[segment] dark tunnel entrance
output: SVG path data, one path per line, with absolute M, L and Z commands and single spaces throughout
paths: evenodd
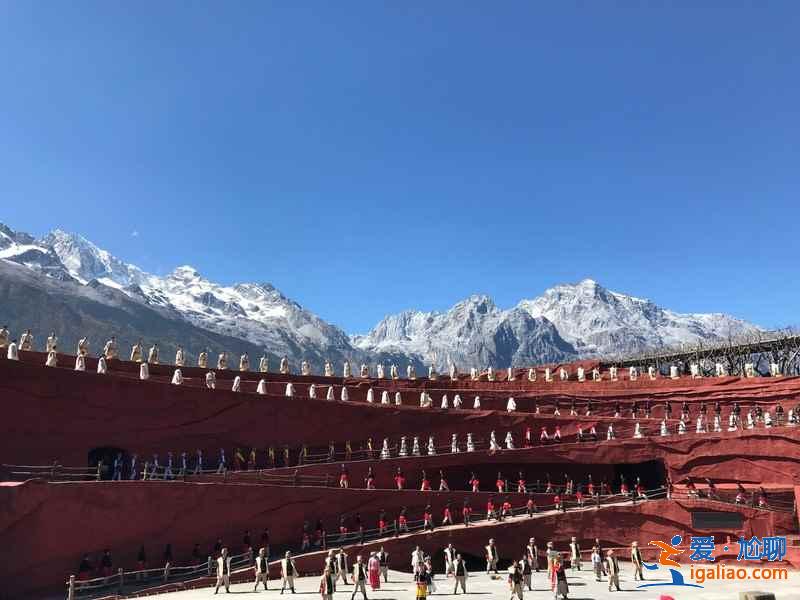
M 663 486 L 666 481 L 666 470 L 663 461 L 659 460 L 651 460 L 640 463 L 630 463 L 614 465 L 614 477 L 613 486 L 617 490 L 623 476 L 628 485 L 632 487 L 635 483 L 638 476 L 644 488 L 648 490 L 652 490 Z
M 113 468 L 114 462 L 117 456 L 121 456 L 124 465 L 126 462 L 127 454 L 125 450 L 114 447 L 98 447 L 89 451 L 88 456 L 88 466 L 93 470 L 97 468 L 98 464 L 101 464 L 100 475 L 100 479 L 105 480 L 110 480 L 113 476 Z

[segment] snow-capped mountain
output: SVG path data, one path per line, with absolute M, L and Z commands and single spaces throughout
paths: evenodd
M 515 308 L 501 311 L 488 296 L 475 295 L 457 304 L 445 312 L 432 312 L 406 311 L 383 319 L 368 335 L 352 337 L 354 345 L 367 353 L 382 352 L 414 356 L 426 364 L 433 364 L 443 372 L 452 363 L 464 370 L 473 367 L 484 368 L 489 365 L 499 368 L 575 359 L 577 355 L 575 349 L 561 337 L 555 327 L 547 319 L 531 317 L 526 311 Z
M 607 290 L 592 280 L 553 287 L 534 300 L 522 300 L 517 306 L 503 311 L 488 296 L 472 296 L 444 312 L 406 311 L 383 319 L 369 334 L 352 337 L 291 300 L 269 283 L 243 283 L 227 286 L 209 281 L 191 266 L 181 266 L 165 277 L 150 274 L 116 257 L 82 237 L 56 229 L 39 240 L 0 224 L 0 264 L 16 263 L 24 268 L 2 268 L 0 318 L 21 329 L 36 322 L 40 328 L 59 330 L 67 339 L 78 338 L 89 326 L 101 336 L 117 330 L 132 338 L 162 336 L 161 344 L 191 343 L 216 345 L 211 351 L 266 351 L 274 357 L 286 355 L 295 363 L 307 358 L 318 370 L 326 359 L 395 363 L 434 364 L 441 370 L 454 363 L 460 368 L 521 366 L 592 356 L 612 356 L 687 343 L 720 341 L 758 329 L 755 325 L 723 314 L 681 314 L 660 307 L 650 301 Z M 104 303 L 122 312 L 115 317 L 98 307 Z M 36 286 L 35 279 L 45 277 L 50 283 Z M 163 339 L 167 328 L 176 339 Z M 27 310 L 29 306 L 40 306 L 39 312 Z M 186 347 L 190 355 L 201 348 Z
M 95 288 L 99 285 L 118 290 L 132 299 L 150 306 L 167 309 L 175 316 L 203 329 L 225 336 L 242 339 L 278 357 L 284 355 L 297 362 L 305 358 L 318 367 L 328 358 L 340 362 L 347 358 L 359 360 L 362 354 L 351 346 L 347 334 L 283 295 L 269 283 L 244 283 L 228 286 L 213 283 L 203 277 L 192 266 L 181 266 L 164 278 L 150 274 L 117 258 L 81 236 L 56 229 L 39 240 L 27 234 L 15 232 L 5 226 L 0 226 L 0 258 L 15 262 L 53 278 Z
M 718 342 L 759 329 L 750 323 L 722 314 L 681 314 L 659 307 L 650 301 L 607 290 L 594 281 L 586 279 L 577 284 L 561 285 L 547 290 L 538 298 L 522 301 L 514 308 L 500 311 L 487 296 L 473 296 L 443 313 L 431 313 L 408 311 L 386 317 L 368 334 L 352 338 L 354 345 L 366 352 L 385 350 L 420 356 L 423 361 L 444 368 L 451 360 L 460 366 L 523 366 L 538 362 L 552 362 L 581 357 L 626 355 L 644 350 L 704 342 Z
M 676 347 L 682 344 L 694 345 L 700 342 L 715 343 L 759 329 L 754 325 L 724 314 L 683 314 L 659 307 L 651 301 L 608 290 L 589 278 L 576 284 L 555 286 L 533 300 L 524 300 L 517 305 L 534 317 L 545 318 L 554 324 L 563 338 L 573 344 L 581 355 L 594 355 L 607 356 L 634 353 L 653 348 Z

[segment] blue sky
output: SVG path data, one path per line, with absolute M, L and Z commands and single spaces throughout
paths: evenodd
M 488 293 L 504 308 L 558 283 L 592 277 L 608 287 L 652 299 L 680 311 L 725 311 L 767 326 L 798 323 L 800 154 L 800 5 L 796 2 L 641 3 L 439 2 L 0 3 L 0 221 L 38 235 L 56 227 L 79 232 L 124 259 L 159 274 L 189 263 L 215 281 L 270 281 L 297 301 L 351 332 L 367 330 L 384 315 L 406 308 L 443 309 L 472 293 Z

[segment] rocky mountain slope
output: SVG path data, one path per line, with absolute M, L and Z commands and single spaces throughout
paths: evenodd
M 365 352 L 391 349 L 395 352 L 418 355 L 422 361 L 434 363 L 443 369 L 452 359 L 457 365 L 505 367 L 509 365 L 522 366 L 537 362 L 554 362 L 580 357 L 624 355 L 650 349 L 702 342 L 714 343 L 757 329 L 754 325 L 723 314 L 680 314 L 660 307 L 649 301 L 607 290 L 595 282 L 587 279 L 577 284 L 555 286 L 534 299 L 522 301 L 509 310 L 499 310 L 487 296 L 474 296 L 444 312 L 422 312 L 408 311 L 386 317 L 366 335 L 353 337 L 353 343 Z
M 611 356 L 685 343 L 720 341 L 755 329 L 754 325 L 723 314 L 681 314 L 660 307 L 649 301 L 608 290 L 591 280 L 553 287 L 538 297 L 503 311 L 487 296 L 472 296 L 443 312 L 406 311 L 386 317 L 366 335 L 351 336 L 291 300 L 269 283 L 243 283 L 227 286 L 209 281 L 191 266 L 181 266 L 165 277 L 150 274 L 116 257 L 82 237 L 56 229 L 39 240 L 0 224 L 0 320 L 16 330 L 33 327 L 42 341 L 52 328 L 71 349 L 79 337 L 89 334 L 97 348 L 107 336 L 116 333 L 124 346 L 142 337 L 148 343 L 159 342 L 169 357 L 176 343 L 182 343 L 192 355 L 207 346 L 215 353 L 225 349 L 235 355 L 245 351 L 258 355 L 265 349 L 274 359 L 287 354 L 295 364 L 306 358 L 319 370 L 327 358 L 339 364 L 344 360 L 423 365 L 434 364 L 443 371 L 453 362 L 461 369 L 491 365 L 498 368 L 569 360 L 586 356 Z

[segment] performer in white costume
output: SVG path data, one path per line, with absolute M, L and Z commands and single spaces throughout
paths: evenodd
M 470 376 L 471 380 L 475 381 L 479 379 L 479 374 L 477 368 L 473 367 L 470 370 Z
M 259 360 L 259 372 L 264 373 L 269 372 L 269 358 L 265 352 Z
M 261 395 L 266 395 L 267 393 L 267 384 L 265 380 L 261 379 L 258 383 L 257 387 L 256 392 Z M 312 386 L 313 388 L 313 383 Z
M 449 402 L 448 398 L 446 394 L 445 393 L 442 397 L 440 407 L 442 409 L 449 409 Z
M 427 449 L 428 455 L 432 455 L 431 456 L 436 454 L 435 442 L 433 436 L 429 436 Z
M 399 449 L 398 456 L 403 457 L 407 457 L 408 455 L 407 444 L 407 440 L 406 436 L 401 436 L 400 447 Z
M 363 378 L 368 378 L 369 376 L 369 368 L 366 364 L 362 363 L 360 367 L 360 377 Z
M 184 352 L 182 346 L 178 345 L 176 352 L 175 361 L 175 365 L 179 367 L 183 367 L 185 363 L 185 359 Z
M 148 363 L 155 365 L 159 364 L 159 349 L 158 344 L 154 344 L 150 349 L 148 355 Z
M 561 382 L 562 381 L 566 381 L 569 379 L 569 375 L 568 371 L 564 368 L 563 367 L 559 369 L 559 374 Z
M 451 453 L 457 453 L 459 452 L 458 441 L 458 434 L 454 433 L 451 438 Z
M 460 409 L 462 406 L 462 400 L 459 394 L 456 394 L 453 401 L 453 407 L 456 409 Z
M 395 380 L 400 378 L 399 377 L 398 368 L 396 364 L 392 364 L 390 368 L 390 375 L 391 379 Z
M 55 347 L 48 352 L 47 360 L 46 358 L 45 366 L 50 367 L 57 367 L 57 351 Z
M 473 452 L 475 451 L 475 447 L 472 435 L 472 433 L 468 433 L 467 436 L 467 442 L 466 444 L 467 448 L 467 452 Z
M 301 363 L 301 375 L 305 376 L 309 376 L 312 374 L 311 370 L 310 365 L 307 360 L 304 359 Z
M 372 387 L 367 390 L 366 398 L 366 402 L 369 403 L 374 403 L 374 393 Z
M 249 356 L 246 352 L 240 356 L 239 367 L 239 372 L 245 372 L 249 371 L 250 367 Z
M 6 348 L 9 344 L 10 340 L 10 333 L 7 325 L 0 328 L 0 349 Z
M 389 393 L 387 390 L 383 390 L 381 396 L 381 404 L 384 405 L 388 405 L 391 403 L 390 400 Z
M 536 370 L 533 368 L 529 368 L 528 375 L 528 379 L 531 383 L 536 381 Z
M 545 368 L 545 381 L 549 383 L 549 382 L 553 382 L 552 374 L 550 368 L 548 367 L 549 368 Z
M 408 365 L 407 368 L 407 378 L 411 380 L 415 380 L 416 378 L 416 371 L 414 366 L 412 365 Z
M 577 378 L 579 382 L 584 382 L 585 380 L 585 372 L 584 368 L 579 366 L 577 369 Z
M 703 433 L 707 433 L 707 427 L 704 419 L 702 414 L 697 417 L 696 424 L 696 433 L 698 434 Z
M 24 351 L 33 351 L 33 338 L 32 333 L 30 329 L 26 329 L 26 331 L 22 335 L 19 340 L 18 349 Z
M 130 361 L 135 362 L 143 362 L 143 350 L 142 341 L 140 340 L 133 345 L 131 350 Z
M 600 370 L 596 367 L 592 369 L 592 377 L 593 381 L 601 381 L 602 377 L 601 376 Z
M 473 409 L 480 409 L 481 407 L 480 397 L 476 395 L 473 404 Z
M 57 338 L 55 332 L 51 332 L 46 341 L 46 351 L 48 353 L 56 348 L 57 344 Z
M 638 380 L 638 369 L 635 367 L 631 366 L 630 368 L 629 366 L 629 380 L 634 381 Z
M 508 398 L 507 407 L 507 412 L 511 413 L 512 412 L 516 411 L 517 406 L 515 401 L 513 397 Z
M 228 361 L 227 356 L 227 352 L 223 351 L 218 355 L 217 370 L 223 370 L 227 369 Z
M 334 376 L 334 372 L 332 363 L 328 360 L 326 360 L 324 366 L 324 375 L 327 377 L 332 377 Z
M 678 379 L 679 377 L 679 371 L 677 366 L 673 365 L 672 365 L 669 370 L 671 379 Z
M 183 378 L 182 373 L 180 368 L 176 368 L 173 374 L 173 376 L 171 382 L 174 385 L 182 385 L 183 383 Z
M 376 367 L 376 375 L 378 379 L 384 379 L 385 377 L 385 368 L 383 364 L 379 362 Z
M 75 367 L 75 371 L 84 371 L 86 370 L 85 359 L 83 355 L 79 354 L 76 357 Z
M 99 374 L 106 374 L 107 372 L 107 366 L 106 359 L 102 356 L 98 357 L 97 372 Z
M 340 397 L 342 402 L 345 402 L 349 400 L 349 394 L 347 388 L 348 387 L 343 386 L 341 390 L 341 395 Z
M 241 390 L 241 378 L 239 375 L 235 376 L 232 385 L 232 391 L 235 392 L 240 392 Z
M 398 390 L 396 393 L 395 391 L 395 405 L 398 406 L 402 405 L 402 399 L 401 394 Z
M 145 380 L 149 379 L 149 368 L 148 363 L 144 362 L 143 361 L 140 365 L 140 378 L 141 380 Z
M 650 380 L 655 380 L 656 378 L 656 371 L 655 367 L 651 365 L 651 366 L 648 367 L 648 376 Z
M 505 440 L 506 449 L 511 450 L 515 449 L 512 432 L 511 434 L 510 430 L 506 435 Z
M 284 355 L 281 359 L 280 363 L 280 367 L 279 369 L 281 374 L 287 375 L 290 374 L 290 369 L 289 364 L 288 357 Z
M 349 360 L 345 360 L 344 364 L 343 365 L 343 377 L 346 378 L 350 378 L 351 376 L 351 366 Z
M 216 377 L 214 371 L 208 371 L 205 377 L 206 387 L 210 389 L 215 389 L 216 385 Z
M 292 382 L 288 382 L 286 385 L 285 392 L 285 396 L 288 397 L 293 397 L 295 392 L 294 387 Z
M 107 360 L 116 359 L 118 356 L 118 349 L 116 339 L 113 335 L 106 343 L 103 350 L 103 354 Z
M 208 351 L 207 349 L 200 352 L 198 356 L 197 366 L 204 369 L 208 367 Z
M 381 459 L 387 459 L 391 458 L 391 456 L 388 439 L 384 437 L 383 441 L 381 453 Z
M 330 387 L 329 385 L 326 395 L 326 400 L 330 401 L 334 401 L 335 400 L 334 387 L 332 384 Z

